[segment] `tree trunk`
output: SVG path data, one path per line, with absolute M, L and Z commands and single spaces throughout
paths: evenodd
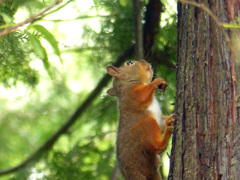
M 178 25 L 178 55 L 177 60 L 178 64 L 177 71 L 176 113 L 179 115 L 173 135 L 173 144 L 169 179 L 184 179 L 188 180 L 201 179 L 226 179 L 236 180 L 240 179 L 240 119 L 240 87 L 239 83 L 240 77 L 240 61 L 230 48 L 227 42 L 222 30 L 214 20 L 204 8 L 199 8 L 190 4 L 179 4 L 178 5 L 179 18 Z M 203 1 L 201 0 L 197 3 L 203 3 L 217 17 L 218 21 L 226 23 L 237 22 L 239 13 L 239 0 L 217 0 Z M 224 29 L 231 40 L 238 39 L 239 34 L 239 30 Z M 231 49 L 237 48 L 234 44 Z

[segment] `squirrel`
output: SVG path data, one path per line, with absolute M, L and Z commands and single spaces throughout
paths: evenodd
M 131 61 L 125 62 L 122 66 L 118 68 L 110 65 L 106 68 L 109 75 L 114 76 L 113 87 L 106 92 L 111 96 L 116 96 L 118 100 L 118 105 L 120 117 L 119 118 L 119 123 L 117 139 L 117 159 L 119 168 L 125 180 L 161 180 L 161 177 L 159 173 L 159 159 L 158 155 L 163 152 L 166 148 L 174 127 L 173 126 L 175 119 L 175 115 L 166 116 L 162 116 L 161 110 L 157 100 L 154 96 L 155 89 L 159 89 L 163 93 L 168 85 L 162 78 L 157 78 L 152 81 L 153 73 L 151 65 L 143 59 L 138 61 Z M 163 139 L 162 136 L 162 131 L 163 133 Z

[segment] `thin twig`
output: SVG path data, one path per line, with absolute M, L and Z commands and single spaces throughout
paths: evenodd
M 10 33 L 13 31 L 17 30 L 20 27 L 24 25 L 33 21 L 39 17 L 42 16 L 48 11 L 57 5 L 61 2 L 63 1 L 61 0 L 57 0 L 56 2 L 45 9 L 39 13 L 33 16 L 18 24 L 16 26 L 10 27 L 0 32 L 0 37 Z
M 212 10 L 208 10 L 210 9 L 208 8 L 203 4 L 197 3 L 193 1 L 179 0 L 179 2 L 181 2 L 183 4 L 188 4 L 192 5 L 196 7 L 198 7 L 202 9 L 210 15 L 218 25 L 218 26 L 222 26 L 222 23 L 219 22 L 217 18 L 211 11 Z
M 45 13 L 44 16 L 46 16 L 55 12 L 57 12 L 64 7 L 73 1 L 75 0 L 67 0 L 69 1 L 65 2 L 65 4 L 63 4 L 54 9 L 50 12 Z M 61 2 L 64 0 L 60 0 Z
M 85 15 L 87 16 L 79 16 L 73 19 L 52 19 L 54 20 L 43 19 L 43 21 L 58 22 L 64 22 L 73 21 L 85 19 L 94 18 L 106 18 L 110 16 L 108 15 L 89 15 L 91 16 Z

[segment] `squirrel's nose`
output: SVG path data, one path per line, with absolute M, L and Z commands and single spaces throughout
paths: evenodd
M 151 65 L 146 61 L 144 60 L 139 60 L 138 62 L 142 63 L 142 64 L 147 66 L 147 70 L 150 70 L 151 69 Z

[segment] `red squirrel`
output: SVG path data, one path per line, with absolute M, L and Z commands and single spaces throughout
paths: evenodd
M 158 154 L 162 153 L 167 148 L 168 142 L 173 130 L 174 119 L 174 115 L 166 116 L 162 116 L 162 114 L 157 100 L 154 96 L 155 89 L 158 89 L 163 92 L 167 88 L 167 83 L 161 78 L 157 78 L 152 81 L 153 73 L 151 65 L 144 60 L 139 61 L 129 61 L 125 63 L 119 68 L 112 66 L 107 66 L 107 70 L 108 74 L 114 77 L 113 84 L 113 88 L 108 89 L 107 93 L 112 96 L 117 96 L 120 115 L 117 139 L 117 157 L 120 170 L 125 180 L 161 180 L 159 172 L 159 159 Z M 163 137 L 161 136 L 163 131 Z

